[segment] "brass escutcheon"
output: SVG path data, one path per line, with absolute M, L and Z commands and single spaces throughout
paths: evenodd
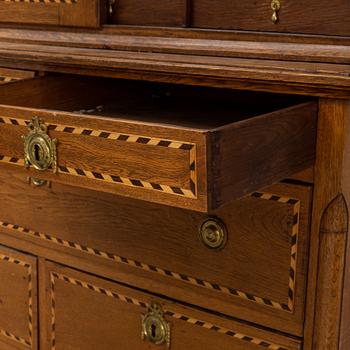
M 170 325 L 164 318 L 162 309 L 160 305 L 156 302 L 152 302 L 150 306 L 148 307 L 148 311 L 146 315 L 141 315 L 142 323 L 142 335 L 141 333 L 142 340 L 147 340 L 157 345 L 165 345 L 170 349 Z
M 57 158 L 56 149 L 57 139 L 51 139 L 47 132 L 47 127 L 38 117 L 34 117 L 28 124 L 28 134 L 21 137 L 24 141 L 24 164 L 27 168 L 31 165 L 36 169 L 42 171 L 52 168 L 54 174 L 57 170 Z
M 227 231 L 225 226 L 223 222 L 219 219 L 214 217 L 210 217 L 203 222 L 200 227 L 199 230 L 200 239 L 207 248 L 219 250 L 223 248 L 226 244 L 227 240 Z
M 281 5 L 280 0 L 272 0 L 271 5 L 271 9 L 273 10 L 272 21 L 273 23 L 277 23 L 278 21 L 278 13 L 281 8 Z

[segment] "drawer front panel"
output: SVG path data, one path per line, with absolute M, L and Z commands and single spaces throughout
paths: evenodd
M 224 321 L 219 318 L 172 303 L 121 286 L 116 283 L 112 283 L 50 263 L 46 267 L 46 305 L 47 311 L 43 313 L 48 331 L 48 342 L 47 349 L 99 349 L 126 348 L 132 350 L 165 348 L 170 347 L 175 350 L 188 348 L 195 349 L 205 348 L 210 349 L 257 350 L 267 348 L 279 350 L 301 349 L 298 342 L 243 326 L 237 323 Z M 153 344 L 146 336 L 142 337 L 143 329 L 151 304 L 159 306 L 162 313 L 160 317 L 168 327 L 169 337 L 158 345 Z
M 50 113 L 36 112 L 44 120 L 52 140 L 58 140 L 57 149 L 57 156 L 58 162 L 56 171 L 41 172 L 44 177 L 58 178 L 58 181 L 100 189 L 108 192 L 135 197 L 151 201 L 158 198 L 163 202 L 202 209 L 206 207 L 205 194 L 206 190 L 205 175 L 205 162 L 206 158 L 205 137 L 201 134 L 192 134 L 188 132 L 164 132 L 141 126 L 127 126 L 117 123 L 105 123 L 100 129 L 98 120 L 89 122 L 85 117 L 72 117 L 59 116 Z M 0 163 L 23 168 L 25 164 L 22 136 L 29 134 L 27 125 L 31 120 L 32 111 L 23 111 L 19 112 L 7 110 L 6 117 L 0 117 Z M 32 167 L 28 172 L 29 176 L 31 171 L 36 172 Z
M 113 267 L 113 272 L 131 271 L 122 277 L 133 284 L 132 274 L 145 276 L 161 286 L 163 292 L 175 298 L 184 298 L 183 289 L 187 290 L 186 300 L 227 313 L 289 332 L 301 335 L 304 313 L 304 300 L 307 260 L 310 189 L 306 187 L 287 185 L 276 185 L 226 206 L 212 214 L 225 224 L 228 236 L 226 246 L 219 251 L 208 249 L 200 240 L 199 227 L 209 216 L 194 212 L 151 204 L 145 205 L 137 201 L 60 185 L 53 183 L 51 187 L 34 188 L 25 183 L 25 172 L 22 176 L 12 172 L 1 176 L 1 196 L 7 204 L 0 219 L 2 229 L 12 235 L 89 259 L 94 258 L 99 262 Z M 17 214 L 17 210 L 22 213 L 20 218 Z M 13 196 L 14 190 L 18 196 Z M 180 287 L 180 292 L 174 287 Z
M 214 28 L 244 30 L 257 30 L 277 32 L 334 35 L 350 35 L 350 6 L 348 0 L 342 0 L 332 5 L 326 0 L 313 0 L 306 3 L 292 0 L 266 0 L 257 2 L 251 1 L 245 1 L 219 0 L 215 2 L 208 0 L 193 0 L 192 26 L 203 28 Z M 279 8 L 275 13 L 272 7 Z
M 0 0 L 0 22 L 22 24 L 42 24 L 66 26 L 91 27 L 98 27 L 100 24 L 100 9 L 101 5 L 100 0 L 62 0 L 58 1 L 46 0 L 35 1 L 19 0 Z
M 138 0 L 117 0 L 112 7 L 113 13 L 110 20 L 112 23 L 124 25 L 141 25 L 164 26 L 178 26 L 182 27 L 187 25 L 187 19 L 188 13 L 187 8 L 188 4 L 188 0 L 164 0 L 160 1 L 154 0 L 146 0 L 142 1 Z
M 36 288 L 37 282 L 37 278 L 36 259 L 31 256 L 25 255 L 0 246 L 0 278 L 1 282 L 0 289 L 0 345 L 1 349 L 37 349 L 37 304 L 36 300 L 37 294 Z
M 314 161 L 317 105 L 314 101 L 284 106 L 263 106 L 251 108 L 247 105 L 236 107 L 239 97 L 233 96 L 227 111 L 220 107 L 219 125 L 213 122 L 215 112 L 202 112 L 198 110 L 205 101 L 194 100 L 195 106 L 188 106 L 188 99 L 174 97 L 173 104 L 160 96 L 160 102 L 148 95 L 145 86 L 141 92 L 120 84 L 115 87 L 110 80 L 61 76 L 35 79 L 29 82 L 10 84 L 0 91 L 0 159 L 0 166 L 4 164 L 18 169 L 28 167 L 28 175 L 143 200 L 204 212 L 216 209 L 233 200 L 285 178 L 312 165 Z M 87 114 L 80 107 L 88 108 L 93 101 L 106 102 L 107 107 L 96 107 Z M 110 98 L 117 107 L 108 105 Z M 41 148 L 36 154 L 35 147 Z

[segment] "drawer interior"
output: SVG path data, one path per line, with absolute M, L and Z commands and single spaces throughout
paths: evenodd
M 0 87 L 0 161 L 6 166 L 31 165 L 28 170 L 33 171 L 33 175 L 46 180 L 53 180 L 124 196 L 206 212 L 294 174 L 313 165 L 315 154 L 317 103 L 300 97 L 198 87 L 63 75 L 52 75 L 11 83 Z M 34 151 L 23 150 L 23 135 L 31 135 L 35 129 L 32 123 L 45 123 L 50 138 L 58 140 L 58 147 L 52 147 L 53 161 L 42 170 L 38 165 Z
M 232 90 L 141 82 L 89 77 L 81 77 L 60 75 L 37 78 L 29 82 L 18 83 L 0 90 L 0 103 L 6 105 L 64 111 L 130 121 L 182 128 L 191 128 L 203 131 L 219 128 L 229 124 L 234 123 L 295 105 L 304 102 L 305 98 L 291 96 L 249 92 Z

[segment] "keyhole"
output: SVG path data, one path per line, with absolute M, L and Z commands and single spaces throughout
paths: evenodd
M 151 334 L 153 339 L 155 339 L 157 335 L 157 328 L 155 324 L 152 324 L 151 329 Z
M 35 144 L 34 147 L 34 156 L 36 161 L 40 161 L 41 159 L 41 147 L 37 144 Z

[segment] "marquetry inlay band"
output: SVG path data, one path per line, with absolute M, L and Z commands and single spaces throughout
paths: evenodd
M 156 146 L 183 150 L 189 152 L 189 172 L 190 176 L 189 183 L 189 188 L 183 188 L 145 181 L 140 179 L 131 178 L 120 176 L 113 174 L 108 174 L 75 167 L 68 167 L 61 164 L 58 167 L 58 172 L 61 173 L 105 182 L 123 185 L 130 187 L 147 189 L 188 198 L 197 198 L 197 175 L 196 152 L 196 145 L 191 143 L 151 137 L 114 132 L 56 124 L 49 124 L 48 129 L 52 131 L 68 133 L 68 134 L 81 135 L 88 137 L 96 137 L 116 141 L 141 144 L 148 146 Z M 29 120 L 16 118 L 0 117 L 0 124 L 8 124 L 16 126 L 27 126 Z M 0 155 L 0 162 L 20 165 L 24 165 L 24 160 L 14 157 L 4 155 Z
M 29 236 L 47 241 L 68 248 L 83 252 L 119 263 L 127 265 L 147 271 L 155 273 L 207 289 L 213 290 L 262 305 L 289 312 L 294 311 L 295 297 L 296 265 L 297 259 L 298 238 L 300 209 L 300 201 L 292 198 L 274 195 L 272 194 L 255 192 L 251 196 L 257 198 L 278 202 L 293 206 L 293 218 L 291 240 L 291 255 L 288 299 L 287 303 L 281 303 L 264 298 L 252 295 L 252 294 L 197 278 L 186 275 L 181 273 L 175 272 L 121 256 L 119 256 L 109 252 L 105 252 L 73 242 L 35 231 L 5 222 L 0 222 L 0 227 L 8 229 L 14 232 L 18 232 Z
M 70 5 L 77 4 L 78 2 L 78 0 L 0 0 L 0 2 L 13 3 L 19 3 L 38 4 L 61 4 Z
M 300 218 L 300 201 L 296 199 L 264 193 L 255 192 L 251 195 L 254 197 L 288 204 L 293 205 L 293 220 L 292 224 L 291 245 L 291 256 L 290 267 L 289 282 L 288 303 L 287 305 L 283 305 L 283 309 L 286 309 L 290 311 L 294 311 L 295 297 L 295 290 L 296 278 L 297 262 L 298 242 L 298 238 Z
M 126 303 L 145 309 L 148 307 L 147 303 L 132 297 L 126 296 L 110 289 L 105 288 L 71 277 L 55 272 L 50 272 L 51 292 L 51 350 L 56 350 L 56 303 L 55 286 L 56 280 L 60 280 L 82 288 L 84 288 L 94 292 L 99 293 Z M 256 345 L 266 349 L 275 350 L 290 350 L 284 346 L 261 339 L 256 337 L 252 337 L 220 326 L 169 310 L 164 307 L 164 315 L 190 324 L 199 327 L 225 335 L 234 338 L 238 340 Z
M 33 341 L 33 287 L 32 272 L 32 266 L 28 263 L 12 257 L 0 254 L 0 260 L 17 265 L 21 266 L 27 269 L 28 278 L 27 276 L 28 284 L 28 331 L 29 335 L 28 339 L 25 339 L 7 331 L 0 328 L 0 335 L 1 335 L 16 342 L 31 348 Z

